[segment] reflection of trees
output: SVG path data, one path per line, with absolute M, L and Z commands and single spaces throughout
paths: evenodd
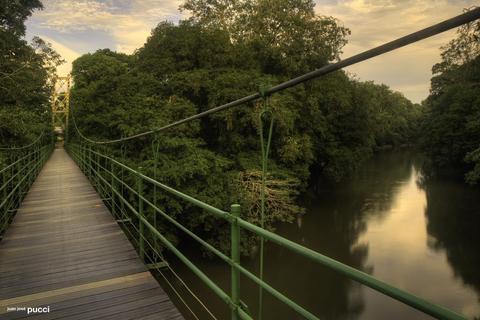
M 266 251 L 267 271 L 267 280 L 282 292 L 288 293 L 288 296 L 322 319 L 341 319 L 358 318 L 364 307 L 359 285 L 333 271 L 313 262 L 306 258 L 269 243 Z M 287 234 L 279 230 L 283 234 L 293 240 L 328 256 L 361 270 L 370 271 L 364 266 L 368 255 L 368 247 L 364 245 L 353 246 L 362 230 L 366 227 L 354 217 L 348 218 L 340 217 L 340 212 L 332 211 L 323 217 L 320 224 L 313 221 L 305 221 L 303 228 L 295 234 Z M 302 319 L 297 314 L 273 299 L 267 299 L 265 306 L 266 314 L 268 319 Z
M 384 152 L 374 157 L 357 170 L 354 175 L 342 183 L 333 185 L 323 184 L 320 188 L 322 198 L 320 202 L 330 202 L 335 206 L 341 205 L 345 202 L 350 202 L 345 210 L 357 210 L 352 214 L 371 215 L 375 215 L 381 218 L 383 214 L 389 211 L 393 203 L 393 199 L 396 193 L 395 190 L 400 184 L 407 181 L 411 175 L 412 165 L 417 167 L 416 163 L 418 160 L 414 153 L 406 150 L 404 151 L 390 151 Z
M 431 248 L 438 249 L 445 249 L 448 261 L 452 267 L 456 276 L 460 277 L 464 283 L 472 287 L 480 296 L 480 275 L 479 271 L 480 261 L 480 192 L 477 190 L 469 189 L 460 183 L 437 181 L 428 181 L 423 184 L 427 198 L 427 206 L 425 210 L 425 214 L 427 218 L 427 232 L 431 238 L 428 243 Z
M 305 246 L 367 273 L 372 273 L 372 267 L 367 265 L 368 245 L 359 243 L 359 238 L 366 229 L 368 219 L 372 217 L 381 217 L 388 213 L 399 185 L 409 180 L 411 176 L 412 156 L 406 152 L 387 152 L 375 157 L 367 163 L 352 177 L 340 184 L 325 186 L 315 195 L 310 195 L 303 205 L 307 207 L 307 212 L 297 223 L 278 226 L 277 233 Z M 265 254 L 265 281 L 311 312 L 323 319 L 359 319 L 365 307 L 362 286 L 310 260 L 271 243 L 267 242 Z M 228 267 L 217 261 L 203 259 L 197 247 L 191 247 L 191 251 L 196 254 L 195 263 L 225 289 L 230 287 L 230 275 Z M 264 319 L 287 320 L 303 319 L 295 311 L 264 292 Z M 192 276 L 187 282 L 194 285 L 196 292 L 201 292 L 206 301 L 212 301 L 211 307 L 215 313 L 227 318 L 229 312 L 221 302 L 215 303 L 215 295 Z M 242 276 L 241 287 L 241 298 L 249 307 L 256 316 L 258 291 L 258 287 Z M 242 265 L 256 273 L 258 269 L 258 257 L 242 258 Z M 177 271 L 185 269 L 182 264 L 174 264 Z M 190 273 L 180 272 L 182 277 Z
M 372 273 L 372 267 L 367 265 L 368 245 L 358 243 L 359 236 L 365 231 L 367 218 L 374 216 L 381 217 L 388 212 L 393 202 L 396 187 L 411 178 L 412 158 L 407 152 L 388 152 L 376 157 L 367 163 L 352 177 L 343 183 L 321 188 L 316 195 L 311 195 L 310 200 L 306 200 L 308 209 L 297 230 L 290 225 L 280 227 L 278 232 L 288 238 L 353 267 L 368 273 Z M 350 280 L 328 269 L 270 243 L 266 251 L 267 280 L 307 309 L 323 319 L 354 319 L 359 317 L 364 308 L 364 304 L 361 286 Z M 268 319 L 300 319 L 293 311 L 272 299 L 266 300 L 265 308 Z M 253 261 L 252 268 L 257 262 Z M 255 304 L 254 300 L 249 302 Z

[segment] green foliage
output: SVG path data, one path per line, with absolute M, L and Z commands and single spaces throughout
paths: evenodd
M 422 146 L 430 161 L 431 171 L 440 174 L 465 174 L 468 182 L 472 184 L 479 183 L 479 165 L 478 150 L 480 143 L 480 90 L 478 86 L 480 79 L 480 44 L 478 40 L 480 35 L 480 22 L 476 21 L 459 28 L 456 39 L 452 40 L 447 46 L 443 47 L 442 61 L 433 67 L 434 76 L 432 80 L 431 94 L 425 102 L 425 112 L 422 125 L 423 139 Z
M 369 127 L 372 131 L 375 141 L 375 146 L 380 146 L 391 145 L 395 146 L 409 143 L 414 139 L 417 134 L 417 129 L 421 112 L 421 106 L 412 103 L 399 92 L 394 92 L 385 85 L 376 85 L 372 82 L 356 82 L 355 94 L 359 105 L 364 105 L 365 107 L 372 116 L 369 122 Z
M 474 165 L 473 169 L 466 174 L 466 181 L 472 185 L 478 183 L 479 180 L 480 182 L 480 148 L 477 148 L 477 149 L 473 151 L 468 153 L 465 158 L 465 161 L 469 163 L 473 163 Z
M 49 122 L 51 118 L 49 111 L 49 99 L 51 91 L 51 81 L 55 74 L 56 66 L 62 62 L 60 57 L 50 46 L 38 37 L 34 37 L 30 46 L 22 37 L 25 31 L 24 21 L 36 9 L 42 8 L 40 1 L 2 1 L 0 8 L 0 133 L 1 145 L 24 145 L 39 135 L 41 131 L 49 127 Z
M 332 18 L 315 15 L 313 0 L 280 1 L 253 0 L 237 1 L 202 1 L 188 0 L 182 8 L 192 12 L 192 18 L 177 25 L 163 21 L 152 32 L 145 45 L 129 56 L 105 49 L 78 58 L 73 65 L 74 86 L 71 97 L 73 114 L 81 130 L 96 139 L 114 139 L 143 132 L 232 101 L 287 79 L 296 74 L 319 67 L 338 59 L 349 31 Z M 257 225 L 260 220 L 261 157 L 259 136 L 261 111 L 268 107 L 274 117 L 274 131 L 268 168 L 266 204 L 267 208 L 266 227 L 272 230 L 278 222 L 290 222 L 304 209 L 297 205 L 297 198 L 310 182 L 320 177 L 338 181 L 358 167 L 378 145 L 408 143 L 418 109 L 405 98 L 383 86 L 355 81 L 341 71 L 327 77 L 243 106 L 227 110 L 162 132 L 155 137 L 144 137 L 125 144 L 127 163 L 163 183 L 224 210 L 229 210 L 231 203 L 241 203 L 243 217 Z M 229 225 L 212 217 L 204 212 L 162 192 L 157 192 L 156 197 L 161 208 L 224 251 L 228 251 Z M 249 254 L 256 239 L 246 235 L 242 240 L 242 254 Z M 162 229 L 175 239 L 176 231 L 163 224 Z M 155 195 L 152 187 L 145 187 L 150 199 Z M 152 151 L 152 143 L 159 146 L 157 157 Z M 109 151 L 120 156 L 119 147 Z
M 457 37 L 441 48 L 442 50 L 441 56 L 442 61 L 434 65 L 432 70 L 434 75 L 440 75 L 445 72 L 454 69 L 471 61 L 480 55 L 480 21 L 477 20 L 460 26 L 457 31 Z M 435 82 L 432 78 L 432 91 L 435 92 Z
M 346 43 L 345 36 L 349 34 L 349 30 L 340 26 L 335 18 L 316 16 L 314 9 L 315 3 L 310 0 L 273 0 L 211 1 L 187 0 L 180 8 L 191 12 L 193 21 L 205 28 L 226 31 L 234 43 L 248 48 L 253 54 L 263 72 L 271 74 L 290 75 L 306 71 L 314 67 L 320 67 L 328 62 L 339 58 L 342 48 Z
M 27 18 L 32 14 L 33 10 L 38 9 L 43 9 L 43 6 L 40 0 L 23 0 L 9 1 L 3 0 L 0 5 L 0 32 L 7 32 L 16 36 L 23 36 L 25 32 L 25 27 L 24 23 Z

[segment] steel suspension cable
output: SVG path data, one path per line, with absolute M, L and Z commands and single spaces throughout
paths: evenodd
M 27 145 L 19 147 L 0 147 L 0 150 L 23 150 L 33 146 L 34 145 L 42 138 L 45 132 L 45 130 L 43 130 L 37 137 L 34 141 Z
M 346 67 L 369 59 L 441 33 L 478 19 L 480 18 L 480 8 L 476 8 L 434 25 L 368 50 L 340 61 L 330 64 L 277 85 L 265 90 L 265 94 L 268 95 L 290 88 L 305 82 L 328 74 Z M 82 134 L 75 123 L 73 111 L 72 114 L 76 130 L 82 138 L 93 144 L 109 144 L 122 142 L 149 135 L 195 120 L 202 118 L 208 115 L 222 111 L 243 104 L 254 101 L 262 97 L 261 93 L 255 93 L 236 100 L 183 119 L 173 122 L 164 126 L 141 133 L 118 139 L 99 141 L 91 139 Z
M 266 198 L 267 179 L 268 167 L 268 160 L 270 149 L 273 132 L 274 116 L 272 110 L 269 109 L 269 97 L 264 95 L 264 91 L 261 87 L 260 93 L 262 94 L 264 101 L 263 109 L 259 115 L 259 130 L 261 149 L 262 172 L 261 173 L 261 193 L 260 191 L 261 199 L 260 226 L 265 229 Z M 260 235 L 260 247 L 259 270 L 259 277 L 263 282 L 264 274 L 264 237 Z M 258 319 L 262 320 L 263 314 L 263 290 L 262 286 L 259 286 L 259 300 Z M 271 118 L 266 120 L 267 124 L 269 121 L 267 138 L 264 134 L 264 126 L 263 122 L 267 115 Z

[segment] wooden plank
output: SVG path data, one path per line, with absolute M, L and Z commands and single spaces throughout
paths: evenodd
M 11 305 L 23 304 L 37 300 L 44 299 L 49 297 L 62 296 L 69 293 L 82 291 L 88 289 L 101 287 L 115 284 L 120 283 L 130 282 L 134 282 L 147 276 L 147 271 L 142 273 L 138 273 L 122 277 L 112 278 L 106 280 L 100 281 L 74 286 L 61 288 L 59 289 L 43 292 L 34 294 L 26 295 L 8 299 L 0 300 L 0 307 Z
M 126 276 L 132 274 L 144 272 L 144 269 L 138 266 L 127 266 L 125 267 L 117 267 L 111 271 L 93 272 L 71 277 L 66 277 L 66 279 L 59 278 L 55 280 L 44 280 L 39 283 L 24 283 L 18 286 L 4 288 L 0 288 L 0 291 L 5 298 L 11 298 L 17 296 L 32 294 L 42 292 L 46 290 L 55 290 L 60 288 L 78 285 L 86 283 L 101 281 L 104 279 Z
M 150 289 L 157 288 L 156 284 L 152 282 L 146 282 L 148 283 L 137 284 L 130 286 L 119 286 L 119 285 L 104 287 L 89 289 L 88 291 L 74 292 L 67 295 L 68 298 L 65 300 L 65 295 L 58 297 L 61 299 L 55 299 L 51 298 L 47 301 L 37 300 L 28 304 L 31 306 L 41 306 L 48 302 L 51 308 L 54 313 L 46 315 L 50 318 L 57 317 L 59 312 L 73 306 L 77 306 L 87 304 L 91 302 L 109 299 L 112 297 L 123 296 L 143 291 Z M 25 317 L 24 314 L 20 313 L 14 314 L 9 314 L 11 320 Z M 41 319 L 40 315 L 37 319 Z
M 135 307 L 139 300 L 143 300 L 152 299 L 149 301 L 156 303 L 161 303 L 167 300 L 167 296 L 163 295 L 162 289 L 157 287 L 158 288 L 151 288 L 137 292 L 131 291 L 126 294 L 117 295 L 117 291 L 105 293 L 91 298 L 91 297 L 76 299 L 77 304 L 70 302 L 68 307 L 64 307 L 62 302 L 51 305 L 52 313 L 37 317 L 34 319 L 49 319 L 53 317 L 58 318 L 62 318 L 64 317 L 70 319 L 77 317 L 83 318 L 88 313 L 96 317 L 108 315 L 112 313 L 124 312 L 126 310 L 130 310 Z
M 64 318 L 69 319 L 133 319 L 152 316 L 157 319 L 184 319 L 178 310 L 138 257 L 134 249 L 89 182 L 63 149 L 56 149 L 23 201 L 12 224 L 5 234 L 4 240 L 0 242 L 0 319 L 18 319 L 26 317 L 36 319 Z M 26 315 L 25 311 L 7 312 L 8 306 L 23 307 L 46 306 L 50 306 L 50 314 Z
M 106 306 L 100 309 L 97 309 L 73 315 L 69 315 L 65 317 L 59 318 L 62 319 L 77 320 L 94 317 L 95 318 L 105 319 L 108 316 L 114 315 L 117 320 L 121 315 L 125 316 L 127 312 L 132 311 L 133 315 L 137 314 L 137 309 L 144 307 L 147 307 L 147 309 L 158 308 L 161 303 L 166 301 L 166 297 L 162 298 L 158 293 L 153 296 L 138 297 L 138 299 L 131 301 L 123 302 L 118 302 L 118 304 L 111 306 Z M 163 317 L 159 318 L 163 320 Z
M 19 288 L 19 282 L 22 282 L 22 285 L 27 283 L 30 284 L 40 283 L 46 280 L 55 280 L 59 278 L 65 280 L 69 277 L 73 276 L 78 277 L 84 274 L 91 274 L 92 272 L 99 273 L 106 270 L 109 270 L 126 266 L 131 266 L 132 264 L 131 260 L 135 258 L 132 258 L 123 260 L 111 262 L 108 264 L 103 264 L 98 262 L 88 267 L 77 268 L 68 270 L 58 270 L 58 269 L 54 272 L 40 274 L 36 272 L 34 274 L 30 273 L 23 274 L 15 277 L 6 278 L 2 278 L 2 281 L 0 283 L 0 288 L 5 288 L 12 287 Z M 43 269 L 41 272 L 45 272 Z
M 66 250 L 56 252 L 51 254 L 47 252 L 43 255 L 40 254 L 36 255 L 19 257 L 17 258 L 13 256 L 9 257 L 8 255 L 2 255 L 2 263 L 0 266 L 0 272 L 21 267 L 21 264 L 26 265 L 26 263 L 33 263 L 37 264 L 47 262 L 52 265 L 53 264 L 64 263 L 72 260 L 73 259 L 77 261 L 77 262 L 112 254 L 119 254 L 133 251 L 133 247 L 122 246 L 118 246 L 116 242 L 108 242 L 108 246 L 93 248 L 87 251 L 74 252 L 70 252 Z
M 21 272 L 15 271 L 11 272 L 7 272 L 0 274 L 0 283 L 3 283 L 3 281 L 8 281 L 11 279 L 20 279 L 35 271 L 35 274 L 40 276 L 41 275 L 53 274 L 75 270 L 84 270 L 92 267 L 113 264 L 118 262 L 137 258 L 136 252 L 132 252 L 127 255 L 114 255 L 100 259 L 83 262 L 76 262 L 69 264 L 53 265 L 48 269 L 42 268 L 40 271 L 39 268 L 29 268 L 28 266 L 22 269 Z
M 115 233 L 119 230 L 116 224 L 110 224 L 109 226 L 105 226 L 102 231 L 96 230 L 95 229 L 89 230 L 82 230 L 82 232 L 76 232 L 75 233 L 76 229 L 70 229 L 71 233 L 65 234 L 65 230 L 61 231 L 58 230 L 53 233 L 46 233 L 46 236 L 42 236 L 41 233 L 30 233 L 30 237 L 24 234 L 20 237 L 6 238 L 5 241 L 5 246 L 9 248 L 14 248 L 23 247 L 26 245 L 31 245 L 38 246 L 42 244 L 53 244 L 58 243 L 59 239 L 63 242 L 83 240 L 81 239 L 85 238 L 89 239 L 93 236 L 104 236 L 106 232 L 111 232 Z
M 7 252 L 10 254 L 2 254 L 1 256 L 2 260 L 7 258 L 10 260 L 0 263 L 0 273 L 4 267 L 5 268 L 18 266 L 21 261 L 27 262 L 30 261 L 34 261 L 38 262 L 46 260 L 57 260 L 63 260 L 72 259 L 73 256 L 82 257 L 86 259 L 90 256 L 96 256 L 100 254 L 107 254 L 110 252 L 120 252 L 132 250 L 134 248 L 126 246 L 126 241 L 114 241 L 116 238 L 110 238 L 108 239 L 102 238 L 102 243 L 98 243 L 98 239 L 89 242 L 88 239 L 77 239 L 76 242 L 85 245 L 84 249 L 70 251 L 64 247 L 71 245 L 73 241 L 66 241 L 62 243 L 65 246 L 61 247 L 52 244 L 46 245 L 40 249 L 31 250 L 32 255 L 28 255 L 29 251 L 27 250 L 24 255 L 19 255 L 14 252 Z M 48 251 L 50 247 L 53 251 Z M 92 246 L 87 247 L 88 243 Z

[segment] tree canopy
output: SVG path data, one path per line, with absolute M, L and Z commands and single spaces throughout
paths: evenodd
M 23 145 L 35 138 L 43 130 L 49 126 L 49 98 L 51 94 L 52 80 L 55 76 L 56 66 L 62 62 L 60 56 L 44 41 L 38 37 L 34 37 L 30 45 L 23 38 L 25 31 L 24 21 L 34 10 L 43 8 L 39 0 L 24 0 L 22 1 L 2 1 L 0 8 L 0 134 L 2 145 Z
M 439 174 L 463 174 L 469 183 L 476 184 L 480 179 L 480 89 L 478 85 L 480 78 L 480 21 L 475 21 L 460 27 L 457 32 L 457 37 L 442 48 L 442 60 L 433 67 L 433 76 L 431 82 L 431 94 L 425 102 L 425 114 L 423 118 L 422 133 L 422 146 L 430 161 L 431 172 Z
M 73 64 L 74 87 L 71 93 L 73 114 L 80 128 L 92 138 L 111 139 L 142 132 L 237 99 L 306 71 L 320 67 L 339 58 L 349 31 L 334 18 L 315 15 L 313 1 L 302 0 L 288 1 L 189 1 L 181 7 L 192 12 L 192 17 L 177 24 L 162 21 L 153 30 L 146 43 L 132 55 L 119 54 L 106 49 L 80 57 Z M 274 126 L 267 181 L 267 228 L 273 228 L 278 221 L 291 221 L 304 210 L 297 204 L 297 198 L 309 185 L 321 180 L 338 181 L 354 170 L 378 147 L 409 143 L 414 131 L 420 108 L 383 85 L 355 80 L 342 71 L 274 95 L 265 100 L 261 100 L 203 118 L 158 134 L 154 141 L 160 142 L 157 177 L 162 182 L 227 211 L 231 203 L 239 202 L 244 209 L 242 214 L 250 221 L 258 224 L 260 217 L 260 197 L 261 171 L 259 132 L 261 126 L 260 114 L 266 106 L 273 112 Z M 228 227 L 174 199 L 161 198 L 164 209 L 195 230 L 200 231 L 225 250 Z M 128 162 L 153 176 L 152 138 L 139 139 L 126 145 Z M 252 245 L 244 245 L 244 254 L 252 249 Z

